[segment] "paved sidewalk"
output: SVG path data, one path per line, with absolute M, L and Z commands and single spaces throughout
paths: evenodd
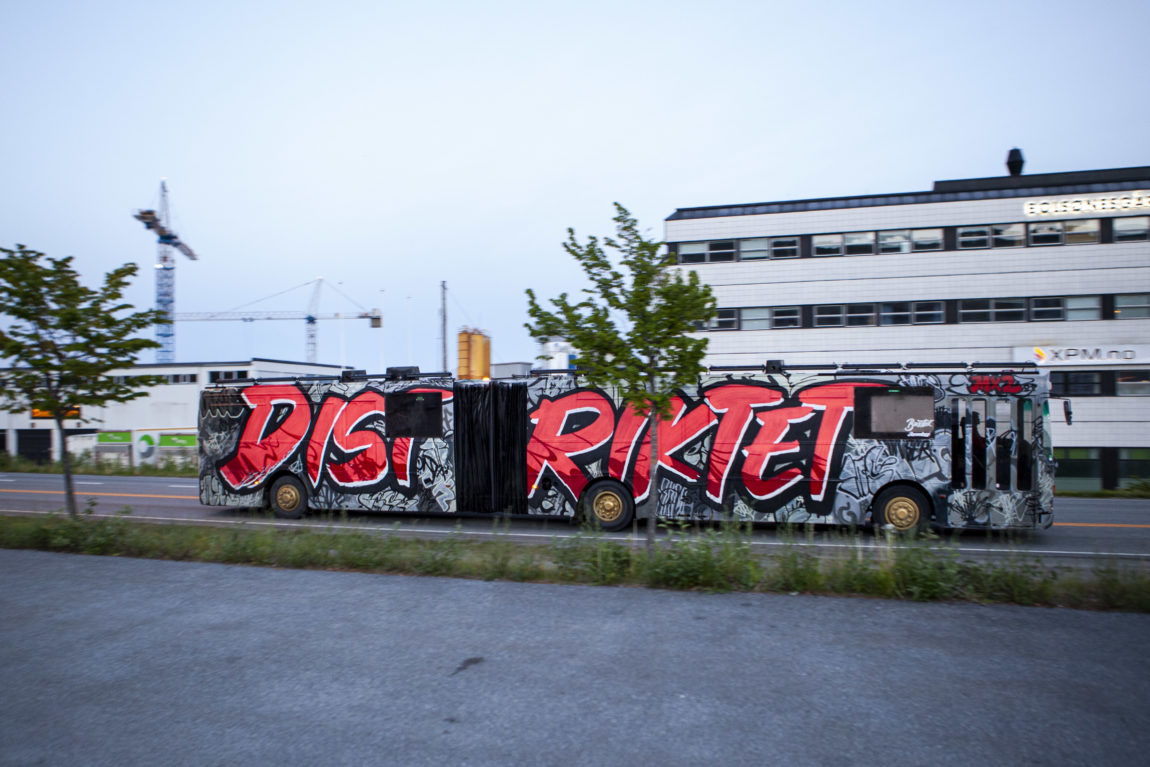
M 259 765 L 648 764 L 652 765 L 881 764 L 887 765 L 1135 764 L 1150 750 L 1150 615 L 779 595 L 729 595 L 278 570 L 0 550 L 0 765 L 244 764 Z

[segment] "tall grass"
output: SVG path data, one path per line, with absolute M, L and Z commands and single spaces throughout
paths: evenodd
M 366 572 L 681 589 L 858 595 L 924 601 L 954 600 L 1150 612 L 1150 574 L 1109 563 L 1087 570 L 1057 570 L 1034 559 L 1010 558 L 993 564 L 962 561 L 955 549 L 937 541 L 912 542 L 879 538 L 877 546 L 849 546 L 837 555 L 817 556 L 793 537 L 766 553 L 754 550 L 748 528 L 732 525 L 696 532 L 672 525 L 654 550 L 633 549 L 590 529 L 544 546 L 518 545 L 497 533 L 493 541 L 473 541 L 457 532 L 438 540 L 405 538 L 383 529 L 380 533 L 348 532 L 335 528 L 291 531 L 265 528 L 152 525 L 133 522 L 127 509 L 112 517 L 95 517 L 90 506 L 80 517 L 0 517 L 0 547 L 275 567 L 362 571 Z

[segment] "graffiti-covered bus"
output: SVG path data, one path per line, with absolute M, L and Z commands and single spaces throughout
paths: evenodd
M 624 405 L 613 391 L 589 385 L 577 372 L 542 372 L 519 378 L 475 382 L 399 368 L 377 378 L 348 373 L 338 379 L 266 380 L 208 387 L 202 393 L 199 415 L 200 500 L 210 506 L 267 507 L 280 517 L 296 518 L 311 510 L 544 515 L 588 520 L 609 531 L 627 528 L 634 519 L 707 520 L 883 526 L 906 532 L 938 528 L 1012 529 L 1051 525 L 1054 483 L 1047 376 L 1029 366 L 932 365 L 713 368 L 673 397 L 670 417 L 658 423 L 654 472 L 646 415 Z

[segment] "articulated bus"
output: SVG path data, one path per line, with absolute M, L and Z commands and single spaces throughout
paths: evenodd
M 540 515 L 585 519 L 607 530 L 625 529 L 634 519 L 717 520 L 889 527 L 902 532 L 941 528 L 1024 529 L 1051 525 L 1054 483 L 1047 376 L 1031 365 L 780 366 L 774 363 L 756 368 L 712 368 L 693 386 L 675 393 L 669 418 L 659 422 L 653 472 L 646 414 L 624 406 L 611 390 L 595 388 L 571 370 L 489 381 L 455 380 L 448 374 L 419 375 L 416 368 L 392 369 L 383 377 L 350 372 L 337 379 L 262 380 L 205 388 L 199 408 L 200 498 L 205 505 L 270 508 L 279 517 L 296 518 L 311 510 Z

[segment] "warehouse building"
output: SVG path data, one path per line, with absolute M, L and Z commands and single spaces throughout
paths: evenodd
M 1060 489 L 1113 489 L 1150 476 L 1150 167 L 1023 175 L 1021 153 L 1012 149 L 1005 176 L 935 182 L 931 191 L 686 208 L 677 209 L 665 222 L 665 238 L 681 269 L 695 271 L 713 290 L 720 311 L 703 333 L 709 338 L 707 365 L 756 365 L 775 358 L 791 364 L 883 364 L 907 362 L 1035 363 L 1048 370 L 1056 393 L 1073 399 L 1074 423 L 1068 427 L 1058 410 L 1052 419 Z

